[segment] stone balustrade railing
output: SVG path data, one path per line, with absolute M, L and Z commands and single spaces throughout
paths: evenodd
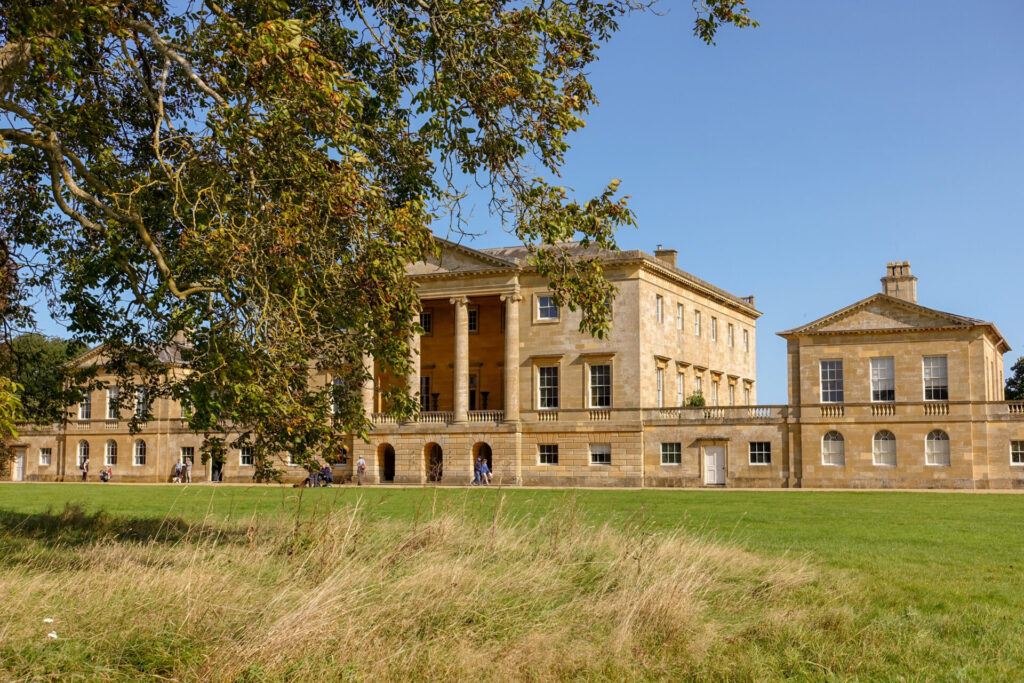
M 450 411 L 425 411 L 420 413 L 419 422 L 431 424 L 447 424 L 454 421 L 454 412 Z
M 468 421 L 476 423 L 483 422 L 491 422 L 498 423 L 504 421 L 504 410 L 477 410 L 475 411 L 468 411 Z

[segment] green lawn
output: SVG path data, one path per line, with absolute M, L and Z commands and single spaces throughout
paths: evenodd
M 619 490 L 615 491 L 503 490 L 344 487 L 306 491 L 280 487 L 150 486 L 107 486 L 99 484 L 4 484 L 0 486 L 0 540 L 15 538 L 32 515 L 61 510 L 67 503 L 139 520 L 173 518 L 220 523 L 224 520 L 292 518 L 298 508 L 315 524 L 316 516 L 359 504 L 368 523 L 422 520 L 444 511 L 478 523 L 489 523 L 500 501 L 502 515 L 542 526 L 552 516 L 579 515 L 586 525 L 608 524 L 631 533 L 678 532 L 746 550 L 764 558 L 784 557 L 808 563 L 821 577 L 805 595 L 810 610 L 821 609 L 833 621 L 820 627 L 830 634 L 820 653 L 811 642 L 798 644 L 791 674 L 865 678 L 892 677 L 959 680 L 1024 678 L 1024 495 L 881 492 Z M 740 631 L 748 615 L 723 605 L 718 608 Z M 779 656 L 771 672 L 783 677 Z M 807 667 L 808 650 L 813 653 L 814 666 Z M 755 633 L 750 647 L 759 647 Z

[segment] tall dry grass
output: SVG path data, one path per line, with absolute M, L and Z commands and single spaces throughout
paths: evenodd
M 673 679 L 681 676 L 756 677 L 759 663 L 753 658 L 742 666 L 713 657 L 725 640 L 741 647 L 743 638 L 775 633 L 806 617 L 799 596 L 816 577 L 804 563 L 789 558 L 766 559 L 695 536 L 652 533 L 641 524 L 625 528 L 589 525 L 579 510 L 568 505 L 535 524 L 504 518 L 498 508 L 489 524 L 468 521 L 456 511 L 433 514 L 412 525 L 369 517 L 357 507 L 318 515 L 309 521 L 252 519 L 248 524 L 164 522 L 153 529 L 140 529 L 141 524 L 69 509 L 48 519 L 28 519 L 0 530 L 0 676 L 15 678 L 60 678 L 74 676 L 112 680 L 147 676 L 186 680 L 348 679 L 381 681 L 452 680 Z

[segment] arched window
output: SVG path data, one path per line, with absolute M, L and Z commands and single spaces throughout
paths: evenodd
M 826 433 L 823 438 L 822 443 L 822 459 L 824 465 L 837 466 L 845 466 L 845 445 L 843 436 L 838 432 L 833 430 Z
M 105 453 L 105 466 L 115 466 L 117 463 L 117 454 L 118 450 L 116 441 L 112 440 L 108 440 L 106 444 Z
M 78 464 L 80 468 L 82 464 L 89 456 L 90 450 L 89 443 L 85 440 L 81 440 L 78 445 Z
M 895 466 L 897 462 L 896 459 L 896 439 L 892 432 L 885 430 L 880 430 L 874 435 L 873 442 L 873 461 L 876 466 Z
M 946 466 L 950 466 L 950 444 L 948 435 L 943 430 L 933 430 L 926 436 L 925 452 L 927 465 Z
M 142 466 L 146 464 L 146 442 L 140 439 L 135 442 L 134 453 L 134 460 L 133 464 L 136 466 Z

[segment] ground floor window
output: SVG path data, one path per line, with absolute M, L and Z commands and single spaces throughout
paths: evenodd
M 933 430 L 926 436 L 925 453 L 926 465 L 943 466 L 950 466 L 950 448 L 949 437 L 944 431 L 938 430 Z
M 147 447 L 145 441 L 141 440 L 137 440 L 135 444 L 134 453 L 134 466 L 144 466 L 146 463 L 146 459 Z
M 105 466 L 116 466 L 117 462 L 118 447 L 116 441 L 110 440 L 106 443 L 105 452 Z
M 892 432 L 885 430 L 881 430 L 874 435 L 873 442 L 873 460 L 875 465 L 884 466 L 896 466 L 896 439 Z
M 558 465 L 558 448 L 557 444 L 541 444 L 539 447 L 539 463 L 543 465 Z
M 1011 441 L 1011 465 L 1024 465 L 1024 440 L 1017 441 Z
M 181 447 L 180 452 L 180 462 L 185 465 L 188 460 L 192 460 L 194 464 L 194 447 Z
M 845 444 L 843 436 L 838 431 L 829 431 L 824 436 L 822 442 L 822 461 L 824 465 L 837 466 L 844 466 L 845 462 Z
M 611 448 L 609 444 L 592 444 L 590 447 L 590 459 L 592 465 L 611 465 Z
M 40 466 L 50 466 L 52 458 L 52 452 L 51 448 L 41 448 L 39 455 L 39 462 Z
M 87 441 L 83 440 L 79 442 L 78 449 L 78 466 L 81 467 L 85 460 L 89 458 L 90 447 Z
M 240 466 L 254 466 L 254 459 L 253 448 L 250 446 L 244 446 L 240 448 Z
M 771 442 L 749 442 L 749 462 L 753 465 L 771 465 Z
M 676 465 L 681 464 L 681 443 L 661 443 L 661 465 Z

